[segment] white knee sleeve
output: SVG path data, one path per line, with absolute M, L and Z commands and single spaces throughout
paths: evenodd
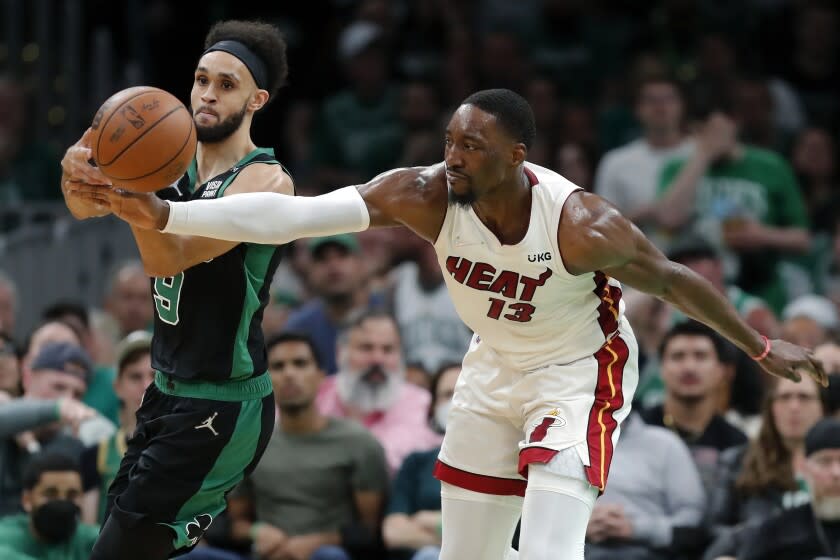
M 544 465 L 530 465 L 529 470 L 529 481 L 523 508 L 519 553 L 520 560 L 583 560 L 586 530 L 597 495 L 597 490 L 585 481 L 556 474 Z
M 501 496 L 478 493 L 442 482 L 442 524 L 443 530 L 440 560 L 505 560 L 509 550 L 516 524 L 521 514 L 523 499 L 517 496 Z

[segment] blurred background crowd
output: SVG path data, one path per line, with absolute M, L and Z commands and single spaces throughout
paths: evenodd
M 226 0 L 201 2 L 68 0 L 4 1 L 0 41 L 0 471 L 0 558 L 86 559 L 137 408 L 152 376 L 149 351 L 153 304 L 149 282 L 125 225 L 111 218 L 74 222 L 61 202 L 59 161 L 64 149 L 79 136 L 102 101 L 120 88 L 141 84 L 160 86 L 186 101 L 205 32 L 217 19 L 260 18 L 282 28 L 289 46 L 290 82 L 253 128 L 256 144 L 271 147 L 291 172 L 299 194 L 312 195 L 364 181 L 389 168 L 441 161 L 443 129 L 452 111 L 470 92 L 487 87 L 510 87 L 530 100 L 539 135 L 527 158 L 610 200 L 671 257 L 711 281 L 758 331 L 812 348 L 834 378 L 827 391 L 806 378 L 799 384 L 771 379 L 740 351 L 662 302 L 624 287 L 627 312 L 640 344 L 641 385 L 614 460 L 608 489 L 596 505 L 587 536 L 587 559 L 840 558 L 840 434 L 830 419 L 840 410 L 840 171 L 840 5 L 830 0 L 331 0 L 250 7 Z M 258 469 L 229 496 L 229 512 L 214 521 L 194 558 L 294 560 L 436 559 L 441 535 L 439 483 L 431 477 L 462 355 L 472 335 L 456 316 L 431 247 L 401 229 L 296 241 L 276 275 L 263 322 L 277 407 L 277 430 Z

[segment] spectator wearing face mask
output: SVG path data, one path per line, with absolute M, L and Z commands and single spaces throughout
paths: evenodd
M 68 456 L 57 454 L 42 454 L 35 458 L 29 465 L 24 475 L 22 501 L 26 513 L 7 516 L 0 521 L 0 558 L 7 560 L 88 560 L 98 533 L 98 527 L 79 523 L 81 498 L 83 494 L 80 470 L 76 461 Z
M 85 446 L 75 435 L 85 423 L 98 421 L 95 412 L 79 401 L 86 388 L 91 369 L 89 359 L 82 349 L 72 344 L 44 344 L 31 363 L 23 378 L 24 391 L 23 397 L 0 404 L 0 515 L 21 512 L 20 500 L 23 474 L 29 461 L 39 452 L 56 453 L 78 458 Z
M 383 527 L 383 535 L 388 549 L 413 560 L 437 560 L 440 552 L 441 536 L 441 511 L 440 482 L 431 475 L 440 449 L 436 448 L 431 450 L 413 453 L 406 458 L 395 479 Z M 445 431 L 456 383 L 461 370 L 460 364 L 451 364 L 443 366 L 432 379 L 432 400 L 429 410 L 429 422 L 440 434 Z
M 401 336 L 393 316 L 380 312 L 368 312 L 355 319 L 339 337 L 337 358 L 340 370 L 334 376 L 328 377 L 320 386 L 317 403 L 321 413 L 330 416 L 355 419 L 369 429 L 384 449 L 390 473 L 395 473 L 406 456 L 413 452 L 427 450 L 440 445 L 443 437 L 429 428 L 427 419 L 430 397 L 427 390 L 407 382 L 403 357 Z

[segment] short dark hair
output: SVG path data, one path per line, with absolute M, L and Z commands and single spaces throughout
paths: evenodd
M 79 462 L 71 456 L 58 453 L 48 453 L 37 454 L 29 463 L 24 471 L 22 478 L 22 485 L 24 489 L 31 490 L 37 485 L 42 475 L 47 472 L 72 471 L 81 474 Z
M 297 342 L 307 345 L 315 363 L 318 368 L 322 368 L 322 360 L 313 340 L 309 335 L 301 332 L 293 331 L 287 331 L 275 335 L 268 339 L 266 343 L 266 351 L 268 352 L 276 346 L 280 344 Z
M 687 320 L 674 324 L 665 334 L 660 345 L 659 352 L 660 357 L 664 356 L 668 345 L 673 338 L 680 336 L 684 336 L 707 337 L 712 343 L 718 360 L 723 363 L 729 363 L 731 359 L 724 339 L 709 327 L 699 322 L 692 320 Z
M 498 123 L 515 141 L 523 143 L 529 150 L 536 138 L 536 129 L 535 118 L 531 107 L 525 98 L 508 89 L 488 89 L 474 93 L 463 101 L 462 105 L 470 104 L 496 117 Z
M 265 64 L 267 72 L 269 99 L 269 104 L 275 97 L 277 92 L 285 83 L 288 73 L 288 66 L 285 40 L 278 28 L 269 23 L 257 21 L 229 20 L 216 23 L 208 32 L 205 39 L 204 48 L 208 48 L 220 41 L 227 40 L 235 40 L 245 45 L 259 57 Z
M 69 301 L 58 301 L 45 308 L 42 312 L 41 317 L 44 322 L 55 321 L 64 322 L 64 317 L 71 316 L 77 318 L 86 330 L 90 328 L 90 323 L 89 314 L 87 308 L 79 302 Z

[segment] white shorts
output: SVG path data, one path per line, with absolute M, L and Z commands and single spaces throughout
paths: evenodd
M 434 475 L 444 482 L 481 493 L 524 496 L 528 464 L 552 462 L 552 470 L 560 469 L 569 476 L 583 478 L 601 491 L 605 488 L 613 451 L 619 436 L 621 422 L 628 416 L 638 380 L 638 351 L 635 338 L 627 320 L 623 318 L 617 332 L 593 355 L 568 364 L 547 366 L 526 372 L 509 368 L 498 353 L 474 336 L 464 360 L 447 423 L 445 436 Z

